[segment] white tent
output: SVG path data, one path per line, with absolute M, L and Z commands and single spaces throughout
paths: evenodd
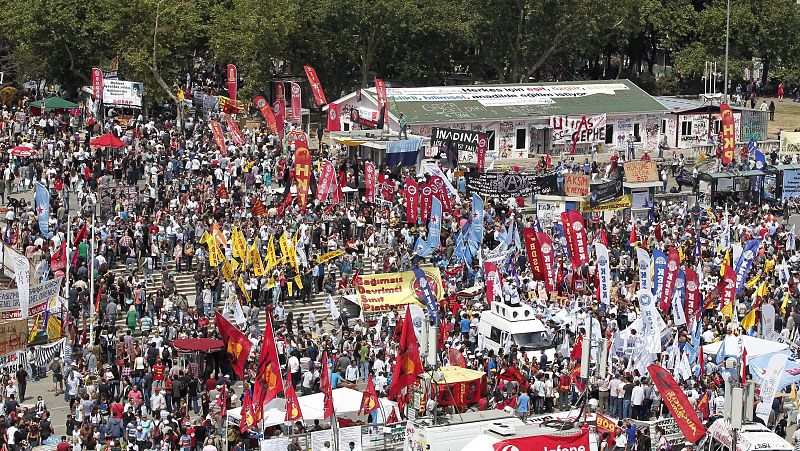
M 751 358 L 783 352 L 787 352 L 789 347 L 787 344 L 744 335 L 742 336 L 728 336 L 724 339 L 725 351 L 725 357 L 739 357 L 742 353 L 740 339 L 747 351 L 748 358 Z M 714 343 L 703 345 L 703 353 L 706 355 L 716 356 L 720 348 L 723 344 L 723 340 Z
M 348 388 L 338 388 L 332 391 L 334 407 L 337 416 L 345 416 L 352 419 L 356 416 L 361 406 L 362 392 Z M 315 394 L 297 397 L 305 421 L 323 418 L 323 393 Z M 264 405 L 264 425 L 269 426 L 280 424 L 284 422 L 285 414 L 285 399 L 277 398 Z M 377 411 L 378 423 L 385 423 L 385 418 L 391 414 L 391 410 L 395 409 L 395 415 L 400 419 L 400 414 L 397 403 L 386 398 L 379 398 L 380 407 Z M 241 419 L 241 407 L 227 412 L 228 422 L 238 424 Z

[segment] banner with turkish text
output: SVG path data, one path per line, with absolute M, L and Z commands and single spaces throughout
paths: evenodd
M 540 255 L 540 246 L 537 239 L 537 235 L 534 229 L 529 227 L 525 227 L 522 229 L 526 252 L 534 279 L 541 280 L 546 280 L 547 276 L 542 259 Z
M 300 85 L 294 82 L 290 82 L 291 96 L 291 123 L 297 125 L 301 125 L 302 121 L 301 100 L 301 89 Z
M 214 140 L 222 155 L 227 155 L 227 149 L 225 143 L 223 131 L 221 125 L 218 121 L 212 120 L 208 122 L 211 128 Z
M 283 139 L 285 130 L 286 106 L 285 87 L 283 82 L 275 82 L 274 89 L 275 87 L 275 100 L 272 105 L 277 125 L 277 133 L 281 140 Z
M 298 202 L 302 211 L 306 207 L 309 190 L 309 186 L 311 174 L 311 165 L 312 161 L 309 149 L 304 145 L 298 145 L 295 151 L 294 173 L 297 189 Z
M 311 65 L 305 65 L 304 68 L 306 74 L 315 100 L 316 106 L 319 107 L 328 104 L 319 79 L 315 70 Z
M 381 79 L 375 78 L 374 81 L 376 89 L 377 98 L 379 106 L 379 109 L 382 109 L 386 105 L 387 101 L 387 91 L 385 82 Z
M 420 190 L 421 194 L 420 199 L 420 207 L 419 214 L 422 222 L 427 222 L 429 218 L 429 215 L 432 204 L 433 193 L 433 189 L 430 182 L 420 185 Z
M 723 277 L 720 283 L 722 285 L 720 305 L 720 310 L 723 310 L 727 305 L 732 303 L 734 300 L 736 292 L 736 275 L 734 270 L 728 265 L 723 263 Z
M 660 307 L 662 312 L 668 312 L 670 308 L 670 305 L 674 291 L 680 263 L 679 255 L 677 251 L 674 247 L 670 247 L 668 251 L 668 255 L 663 283 L 661 287 Z
M 686 440 L 692 443 L 696 442 L 705 435 L 706 430 L 691 404 L 682 389 L 676 382 L 670 373 L 659 365 L 654 364 L 647 367 L 649 373 L 658 391 L 672 416 L 676 421 Z
M 609 249 L 603 244 L 598 242 L 594 244 L 595 248 L 599 286 L 599 294 L 600 302 L 605 305 L 609 305 L 611 300 L 611 277 L 610 264 Z
M 103 73 L 101 69 L 97 68 L 92 68 L 92 89 L 93 99 L 96 101 L 102 99 L 103 83 Z
M 555 271 L 556 265 L 554 250 L 552 239 L 550 236 L 543 232 L 536 232 L 539 254 L 542 260 L 543 266 L 546 276 L 544 280 L 546 289 L 549 292 L 553 292 L 556 287 Z
M 721 104 L 720 107 L 722 134 L 722 159 L 723 165 L 728 165 L 734 158 L 736 144 L 735 146 L 735 122 L 732 109 L 728 104 Z
M 476 172 L 480 173 L 484 172 L 485 164 L 485 160 L 486 154 L 488 147 L 488 138 L 486 133 L 480 133 L 478 139 L 477 153 Z
M 568 436 L 546 435 L 539 435 L 502 440 L 492 445 L 494 451 L 590 451 L 589 436 L 589 429 L 585 429 L 576 434 Z
M 698 318 L 702 311 L 702 295 L 700 291 L 700 286 L 699 277 L 696 271 L 691 268 L 686 268 L 685 273 L 686 305 L 686 313 L 685 315 L 688 323 L 691 324 Z
M 322 170 L 320 174 L 317 186 L 316 199 L 324 203 L 333 190 L 336 182 L 335 177 L 336 177 L 335 168 L 332 162 L 325 160 L 322 165 Z
M 234 142 L 234 144 L 238 146 L 242 146 L 245 142 L 244 137 L 238 125 L 233 120 L 230 115 L 226 115 L 225 119 L 229 129 L 231 137 Z
M 229 98 L 235 101 L 237 97 L 237 86 L 238 72 L 236 66 L 232 64 L 228 64 L 226 74 L 227 72 L 227 83 L 229 94 Z
M 275 114 L 266 99 L 262 96 L 258 96 L 254 98 L 254 103 L 255 105 L 262 115 L 269 130 L 273 133 L 277 133 L 277 126 Z
M 327 121 L 327 128 L 329 132 L 337 131 L 341 131 L 341 122 L 340 118 L 341 114 L 341 109 L 339 104 L 335 103 L 328 104 Z
M 369 203 L 375 203 L 375 198 L 376 182 L 377 182 L 374 163 L 369 162 L 365 162 L 364 165 L 365 201 Z
M 588 263 L 588 253 L 587 248 L 588 242 L 583 219 L 579 211 L 574 210 L 570 210 L 561 214 L 563 226 L 570 252 L 573 268 L 576 269 L 582 265 Z
M 405 185 L 404 192 L 406 215 L 406 221 L 413 224 L 416 224 L 418 219 L 418 213 L 420 201 L 419 184 L 413 178 L 407 177 Z

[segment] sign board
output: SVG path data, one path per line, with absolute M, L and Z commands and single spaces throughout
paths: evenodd
M 605 142 L 606 120 L 606 114 L 590 116 L 550 116 L 550 125 L 552 132 L 553 144 L 566 144 L 579 143 L 584 144 Z
M 580 210 L 585 213 L 593 213 L 598 212 L 622 210 L 631 208 L 632 202 L 632 195 L 624 195 L 615 199 L 593 205 L 589 202 L 581 202 Z
M 570 197 L 586 197 L 589 193 L 589 184 L 590 178 L 588 175 L 580 174 L 564 174 L 564 195 Z
M 446 157 L 452 161 L 451 155 L 456 156 L 459 164 L 476 164 L 478 160 L 477 154 L 479 138 L 481 133 L 477 131 L 455 129 L 436 127 L 432 127 L 431 132 L 431 147 L 437 147 Z
M 625 182 L 630 183 L 654 182 L 659 181 L 659 177 L 657 169 L 656 163 L 652 161 L 642 162 L 644 161 L 634 161 L 632 162 L 628 162 L 624 164 Z
M 800 170 L 783 170 L 782 197 L 781 195 L 782 200 L 800 197 Z
M 779 153 L 784 154 L 800 154 L 800 132 L 790 132 L 782 131 L 781 133 Z
M 0 323 L 0 355 L 3 355 L 20 350 L 25 348 L 28 336 L 28 328 L 26 319 L 20 319 L 16 320 L 10 321 Z
M 424 298 L 413 271 L 365 275 L 358 278 L 357 287 L 358 300 L 361 305 L 362 311 L 366 314 L 386 312 L 395 308 L 400 309 L 407 304 L 415 304 L 424 305 Z M 429 284 L 438 302 L 443 296 L 441 285 L 441 276 L 438 268 L 425 269 L 425 271 Z
M 561 201 L 549 201 L 537 200 L 536 205 L 536 212 L 540 225 L 544 230 L 548 230 L 555 224 L 560 222 L 560 216 L 565 210 L 565 203 Z
M 104 80 L 103 91 L 103 104 L 107 106 L 130 107 L 141 108 L 142 104 L 142 93 L 143 87 L 142 83 L 136 82 L 116 80 Z
M 47 303 L 57 298 L 61 289 L 62 276 L 30 287 L 29 310 L 28 315 L 31 316 L 41 313 L 46 309 Z M 0 290 L 0 319 L 4 320 L 21 318 L 22 316 L 19 290 L 15 289 Z

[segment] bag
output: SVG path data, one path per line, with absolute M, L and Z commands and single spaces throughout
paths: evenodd
M 187 256 L 193 256 L 194 254 L 194 250 L 192 246 L 191 245 L 187 245 L 184 249 L 184 255 Z

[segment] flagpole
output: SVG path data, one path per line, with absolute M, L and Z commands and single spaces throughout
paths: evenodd
M 95 310 L 95 300 L 94 295 L 95 277 L 94 264 L 95 260 L 94 256 L 95 248 L 95 233 L 96 228 L 95 226 L 96 212 L 92 212 L 91 236 L 89 248 L 89 252 L 87 252 L 87 256 L 90 260 L 89 265 L 90 275 L 89 298 L 89 313 L 90 317 L 89 344 L 92 348 L 94 344 Z
M 65 253 L 64 257 L 65 269 L 65 294 L 67 299 L 69 298 L 70 280 L 69 276 L 70 272 L 71 260 L 71 219 L 69 213 L 67 215 L 66 233 L 65 238 Z M 60 253 L 60 249 L 56 251 Z M 63 311 L 65 309 L 61 306 Z

